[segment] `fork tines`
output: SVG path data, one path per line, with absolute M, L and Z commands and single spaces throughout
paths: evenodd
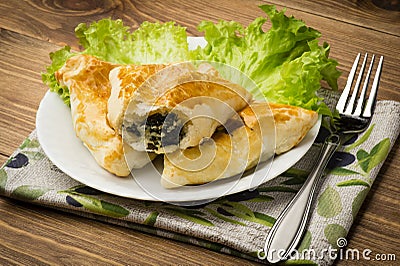
M 356 98 L 358 94 L 360 85 L 364 74 L 365 67 L 367 62 L 368 54 L 366 53 L 363 60 L 353 91 L 352 95 L 348 102 L 347 101 L 348 99 L 359 62 L 361 56 L 360 52 L 356 58 L 350 71 L 346 85 L 336 107 L 340 114 L 354 116 L 371 117 L 376 97 L 377 90 L 379 85 L 380 76 L 382 69 L 383 60 L 383 56 L 381 56 L 379 62 L 369 96 L 367 103 L 364 105 L 366 92 L 368 88 L 370 77 L 372 71 L 375 58 L 375 55 L 372 56 L 371 60 L 358 101 L 355 110 L 354 106 L 356 102 Z M 347 107 L 345 109 L 346 103 L 347 103 Z

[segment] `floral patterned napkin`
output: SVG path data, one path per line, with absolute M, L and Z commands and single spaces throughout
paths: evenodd
M 152 202 L 128 199 L 104 193 L 77 182 L 59 170 L 46 156 L 38 143 L 35 130 L 31 134 L 0 169 L 0 195 L 18 199 L 115 224 L 124 226 L 153 234 L 186 242 L 229 254 L 263 262 L 262 253 L 258 252 L 264 248 L 266 237 L 276 218 L 302 185 L 315 161 L 323 141 L 328 132 L 326 128 L 321 127 L 317 140 L 305 156 L 290 169 L 278 177 L 252 191 L 245 191 L 237 194 L 226 196 L 208 204 L 192 207 L 182 207 L 160 202 Z M 317 199 L 314 203 L 307 230 L 294 256 L 285 263 L 289 264 L 310 264 L 329 265 L 333 263 L 335 256 L 321 255 L 326 250 L 334 250 L 344 246 L 343 242 L 362 203 L 378 175 L 379 169 L 397 138 L 400 130 L 400 103 L 392 101 L 378 101 L 373 120 L 368 130 L 361 135 L 350 136 L 341 149 L 335 153 L 328 166 L 327 173 L 320 184 Z

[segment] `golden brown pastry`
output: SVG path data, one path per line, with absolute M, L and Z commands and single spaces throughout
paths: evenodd
M 236 112 L 244 108 L 252 98 L 251 94 L 245 89 L 238 85 L 218 77 L 218 72 L 209 64 L 203 64 L 197 67 L 190 63 L 180 63 L 182 64 L 171 65 L 158 72 L 145 82 L 135 92 L 125 114 L 124 127 L 124 138 L 136 150 L 160 153 L 172 152 L 178 149 L 184 149 L 198 145 L 203 138 L 211 137 L 217 127 L 225 122 Z
M 258 117 L 263 118 L 266 114 L 270 115 L 267 105 L 272 113 L 275 127 L 275 154 L 280 154 L 285 152 L 298 145 L 308 132 L 314 125 L 318 119 L 318 114 L 314 111 L 298 107 L 283 104 L 267 103 L 254 103 L 240 112 L 240 115 L 247 126 L 252 127 L 257 124 L 256 118 Z M 260 114 L 257 116 L 254 114 Z
M 151 64 L 149 65 L 128 65 L 116 67 L 110 71 L 109 78 L 111 86 L 111 92 L 107 106 L 107 117 L 110 124 L 114 129 L 120 133 L 122 132 L 122 124 L 125 111 L 136 90 L 149 78 L 157 72 L 166 67 L 166 65 L 160 64 Z
M 95 57 L 87 55 L 76 55 L 68 60 L 60 70 L 55 73 L 56 78 L 61 85 L 67 86 L 70 92 L 71 112 L 73 121 L 73 125 L 77 136 L 89 150 L 94 157 L 98 164 L 113 174 L 120 176 L 126 176 L 130 174 L 130 170 L 125 161 L 124 152 L 131 162 L 129 166 L 140 168 L 149 162 L 147 153 L 135 151 L 130 147 L 123 144 L 121 135 L 109 125 L 107 118 L 107 103 L 110 96 L 111 90 L 109 79 L 109 73 L 116 65 L 99 60 Z
M 205 141 L 198 146 L 164 155 L 164 166 L 161 183 L 164 187 L 169 188 L 192 184 L 201 184 L 224 178 L 238 175 L 273 156 L 274 153 L 280 154 L 289 150 L 298 144 L 317 121 L 318 117 L 316 112 L 297 107 L 280 104 L 254 103 L 239 112 L 240 118 L 234 118 L 225 125 L 228 131 L 217 131 L 209 141 Z

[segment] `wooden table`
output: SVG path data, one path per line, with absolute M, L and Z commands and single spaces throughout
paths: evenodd
M 78 44 L 74 36 L 74 27 L 81 22 L 91 22 L 105 17 L 122 18 L 126 24 L 135 27 L 144 21 L 174 21 L 187 27 L 189 34 L 197 35 L 196 26 L 203 19 L 215 21 L 219 19 L 234 20 L 247 24 L 263 12 L 256 7 L 263 2 L 231 0 L 205 1 L 198 0 L 184 1 L 149 1 L 108 0 L 102 1 L 88 0 L 84 1 L 38 0 L 10 0 L 1 2 L 0 9 L 0 164 L 4 162 L 35 127 L 35 114 L 41 99 L 47 90 L 41 81 L 40 73 L 50 61 L 48 54 L 66 43 L 78 50 Z M 254 264 L 247 261 L 194 246 L 149 235 L 131 230 L 36 206 L 0 197 L 0 265 L 17 264 L 116 265 L 137 264 Z M 310 26 L 322 32 L 322 40 L 331 43 L 331 56 L 341 62 L 339 67 L 343 74 L 339 81 L 340 89 L 344 86 L 349 69 L 356 53 L 366 51 L 386 56 L 378 99 L 400 100 L 400 55 L 400 15 L 398 1 L 387 1 L 398 5 L 385 8 L 398 9 L 392 11 L 379 7 L 369 0 L 350 1 L 342 0 L 325 0 L 323 6 L 318 0 L 304 1 L 289 1 L 265 1 L 265 3 L 275 3 L 279 9 L 287 6 L 287 14 L 303 19 Z M 397 142 L 381 170 L 350 232 L 348 248 L 371 249 L 375 253 L 395 253 L 400 256 L 400 235 L 399 206 L 400 184 L 399 143 Z M 337 265 L 345 265 L 352 261 L 339 261 Z M 384 265 L 391 265 L 390 262 L 380 262 Z

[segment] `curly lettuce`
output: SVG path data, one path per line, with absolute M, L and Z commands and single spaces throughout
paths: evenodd
M 329 108 L 323 103 L 323 99 L 317 96 L 316 92 L 321 88 L 321 80 L 325 80 L 331 88 L 337 90 L 337 82 L 340 72 L 336 69 L 337 61 L 329 58 L 329 45 L 325 43 L 321 46 L 317 45 L 321 33 L 316 30 L 306 26 L 304 22 L 293 17 L 287 17 L 284 10 L 279 12 L 274 6 L 268 5 L 259 6 L 269 18 L 261 17 L 257 18 L 246 27 L 237 22 L 220 20 L 217 24 L 206 20 L 200 23 L 197 30 L 204 32 L 204 36 L 208 44 L 203 48 L 198 48 L 194 52 L 195 59 L 215 61 L 226 64 L 240 70 L 258 85 L 251 90 L 255 97 L 260 99 L 265 98 L 270 102 L 283 103 L 314 110 L 322 114 L 331 114 Z M 236 80 L 231 71 L 222 72 L 221 75 L 230 80 Z M 263 31 L 262 27 L 270 18 L 271 26 L 268 31 Z
M 321 80 L 325 80 L 331 88 L 337 90 L 337 80 L 341 73 L 336 68 L 338 62 L 329 58 L 329 44 L 318 45 L 318 39 L 322 34 L 318 31 L 306 26 L 303 21 L 285 15 L 285 10 L 279 12 L 273 5 L 264 5 L 259 7 L 266 13 L 267 17 L 258 17 L 246 27 L 236 21 L 226 21 L 222 20 L 217 23 L 206 21 L 201 22 L 198 26 L 198 31 L 203 32 L 207 43 L 205 47 L 199 47 L 193 51 L 189 51 L 188 46 L 186 29 L 172 22 L 162 23 L 143 22 L 139 28 L 133 31 L 120 20 L 104 19 L 89 25 L 83 23 L 76 26 L 75 33 L 83 49 L 79 52 L 73 53 L 68 46 L 60 50 L 50 54 L 52 63 L 42 75 L 43 82 L 49 86 L 51 91 L 57 92 L 67 105 L 69 102 L 69 94 L 68 89 L 60 86 L 53 75 L 65 62 L 68 58 L 77 53 L 89 54 L 109 62 L 124 64 L 168 63 L 192 60 L 206 60 L 226 64 L 241 71 L 254 82 L 256 86 L 246 86 L 245 82 L 235 75 L 236 71 L 230 71 L 225 68 L 220 70 L 222 76 L 249 89 L 257 99 L 266 98 L 269 102 L 283 103 L 314 110 L 322 114 L 331 114 L 328 108 L 316 93 L 321 87 Z M 267 31 L 263 31 L 262 27 L 269 19 L 272 25 Z
M 67 60 L 76 53 L 71 52 L 71 47 L 65 45 L 65 47 L 55 52 L 50 52 L 50 59 L 52 60 L 52 64 L 46 68 L 46 72 L 41 74 L 43 83 L 47 85 L 51 91 L 57 93 L 66 105 L 70 106 L 70 94 L 68 88 L 65 86 L 61 86 L 58 82 L 55 77 L 55 72 L 63 66 Z
M 62 67 L 68 58 L 79 53 L 92 55 L 108 62 L 123 64 L 136 64 L 167 63 L 187 60 L 190 56 L 188 47 L 186 29 L 175 24 L 175 22 L 159 23 L 144 22 L 137 30 L 131 32 L 130 27 L 124 26 L 122 20 L 103 19 L 88 25 L 81 23 L 75 29 L 75 34 L 79 42 L 83 49 L 79 52 L 71 52 L 70 47 L 66 46 L 58 51 L 49 54 L 52 64 L 46 68 L 46 72 L 42 73 L 42 80 L 50 89 L 50 91 L 58 93 L 64 102 L 70 106 L 68 88 L 59 85 L 55 78 L 54 73 Z

